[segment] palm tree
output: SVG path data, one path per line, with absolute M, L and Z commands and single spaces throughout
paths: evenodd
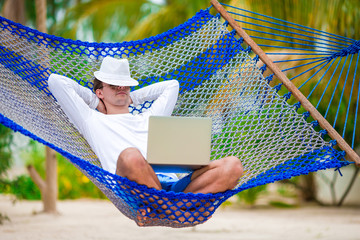
M 6 178 L 6 172 L 11 166 L 12 161 L 10 144 L 12 143 L 12 138 L 13 134 L 12 130 L 0 124 L 0 181 L 0 185 L 6 186 L 8 182 Z M 13 21 L 23 24 L 25 23 L 25 9 L 24 0 L 6 0 L 2 6 L 1 15 Z M 0 212 L 0 224 L 5 220 L 10 220 L 6 215 L 4 215 Z
M 58 194 L 57 177 L 57 165 L 56 152 L 52 149 L 46 146 L 46 173 L 45 188 L 42 189 L 43 199 L 44 212 L 51 213 L 57 213 L 56 206 L 56 202 Z M 46 23 L 47 17 L 46 0 L 36 0 L 36 21 L 37 29 L 42 32 L 46 33 L 47 31 Z
M 127 0 L 109 0 L 105 1 L 97 0 L 91 0 L 89 1 L 80 1 L 75 5 L 66 10 L 65 19 L 52 28 L 57 29 L 56 34 L 63 37 L 79 40 L 100 42 L 103 41 L 121 41 L 123 36 L 132 28 L 145 16 L 159 6 L 146 0 L 129 1 Z
M 47 147 L 46 148 L 46 180 L 44 181 L 39 175 L 33 166 L 28 166 L 29 173 L 33 180 L 37 185 L 41 191 L 43 203 L 44 212 L 51 213 L 56 213 L 57 186 L 57 161 L 55 155 L 55 151 Z M 25 0 L 7 0 L 4 5 L 4 17 L 11 19 L 13 15 L 18 18 L 12 20 L 20 23 L 25 25 L 26 16 L 25 15 Z M 46 0 L 36 0 L 36 24 L 39 31 L 47 33 L 46 24 Z
M 210 1 L 206 0 L 167 0 L 161 4 L 157 4 L 152 0 L 139 0 L 135 1 L 121 0 L 110 0 L 106 1 L 94 0 L 84 2 L 80 1 L 77 5 L 68 9 L 67 10 L 64 20 L 54 27 L 58 29 L 57 34 L 63 37 L 87 41 L 106 42 L 117 42 L 125 40 L 135 40 L 153 36 L 166 31 L 179 25 L 195 15 L 201 9 L 205 9 L 210 6 Z M 230 2 L 226 0 L 222 2 Z
M 210 7 L 210 1 L 206 0 L 167 0 L 164 5 L 160 10 L 149 15 L 141 21 L 133 28 L 131 30 L 125 38 L 125 40 L 132 40 L 141 39 L 152 36 L 162 33 L 179 25 L 183 23 L 187 20 L 195 15 L 199 10 L 204 9 Z M 229 1 L 223 1 L 225 3 Z
M 360 34 L 357 30 L 360 26 L 360 13 L 358 10 L 360 7 L 360 1 L 344 0 L 330 0 L 326 1 L 316 0 L 271 0 L 267 1 L 259 0 L 244 0 L 242 1 L 232 0 L 230 5 L 245 9 L 291 22 L 300 24 L 309 27 L 325 31 L 331 33 L 355 39 L 360 39 Z

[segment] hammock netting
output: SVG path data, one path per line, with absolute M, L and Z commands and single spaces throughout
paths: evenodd
M 224 4 L 229 13 L 278 66 L 326 119 L 348 143 L 353 149 L 359 148 L 360 132 L 358 120 L 359 114 L 360 84 L 360 77 L 358 69 L 360 45 L 360 41 L 304 26 Z M 299 107 L 295 99 L 291 99 L 291 94 L 282 90 L 282 85 L 276 78 L 272 72 L 266 71 L 266 66 L 261 66 L 266 80 L 272 86 L 285 98 Z M 305 118 L 309 117 L 308 113 L 304 113 Z
M 118 43 L 92 43 L 70 40 L 42 33 L 0 17 L 0 92 L 0 123 L 54 149 L 66 157 L 92 181 L 98 186 L 122 213 L 140 225 L 147 226 L 157 225 L 175 227 L 193 226 L 205 222 L 224 201 L 235 194 L 245 189 L 327 168 L 337 168 L 350 164 L 344 159 L 345 153 L 336 149 L 336 142 L 325 140 L 326 132 L 316 130 L 316 123 L 307 121 L 307 113 L 300 113 L 301 105 L 287 102 L 289 98 L 279 94 L 279 86 L 272 87 L 269 83 L 272 75 L 265 76 L 266 68 L 243 42 L 218 15 L 211 15 L 209 9 L 201 11 L 182 25 L 159 35 L 142 40 Z M 222 193 L 210 194 L 176 193 L 151 189 L 103 170 L 98 159 L 82 136 L 70 122 L 48 89 L 47 78 L 52 73 L 57 73 L 71 78 L 83 86 L 92 88 L 93 74 L 100 66 L 102 59 L 106 56 L 129 59 L 132 77 L 140 81 L 138 88 L 157 82 L 176 79 L 180 82 L 180 94 L 173 115 L 186 116 L 209 117 L 213 118 L 211 159 L 214 160 L 233 155 L 241 159 L 244 167 L 244 174 L 235 188 Z M 136 109 L 130 106 L 132 114 L 137 114 L 147 110 L 153 102 L 146 102 Z M 339 46 L 345 49 L 355 41 Z M 321 51 L 314 48 L 314 52 Z

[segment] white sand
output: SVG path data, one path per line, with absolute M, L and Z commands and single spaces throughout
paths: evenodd
M 24 240 L 28 239 L 35 240 L 54 240 L 61 239 L 84 240 L 99 239 L 103 240 L 112 239 L 154 239 L 158 240 L 165 239 L 169 240 L 182 239 L 218 240 L 227 239 L 335 239 L 360 239 L 360 208 L 326 208 L 311 206 L 289 209 L 269 208 L 247 209 L 230 207 L 220 208 L 208 222 L 193 228 L 175 229 L 160 227 L 154 227 L 140 228 L 132 221 L 122 215 L 109 201 L 97 200 L 90 200 L 58 201 L 58 209 L 61 214 L 55 215 L 35 213 L 42 210 L 42 203 L 38 201 L 22 201 L 12 204 L 8 197 L 0 196 L 0 213 L 6 214 L 11 220 L 0 226 L 0 240 Z

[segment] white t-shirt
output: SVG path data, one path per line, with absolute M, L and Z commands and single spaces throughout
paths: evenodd
M 98 98 L 90 89 L 83 87 L 74 81 L 66 77 L 52 73 L 47 81 L 50 89 L 65 113 L 71 121 L 88 142 L 99 159 L 104 169 L 112 173 L 116 173 L 116 165 L 119 154 L 125 149 L 131 147 L 137 148 L 143 155 L 146 159 L 149 115 L 170 116 L 176 103 L 179 90 L 179 83 L 175 80 L 171 80 L 153 84 L 130 93 L 134 106 L 147 101 L 155 100 L 150 108 L 139 114 L 134 115 L 130 113 L 124 114 L 104 114 L 95 110 L 99 102 Z

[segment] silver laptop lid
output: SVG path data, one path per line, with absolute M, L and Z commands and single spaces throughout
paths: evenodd
M 175 117 L 151 116 L 149 120 L 148 145 L 147 152 L 147 161 L 151 164 L 155 171 L 176 172 L 191 171 L 207 165 L 210 163 L 211 142 L 211 136 L 212 122 L 211 118 L 187 117 Z

